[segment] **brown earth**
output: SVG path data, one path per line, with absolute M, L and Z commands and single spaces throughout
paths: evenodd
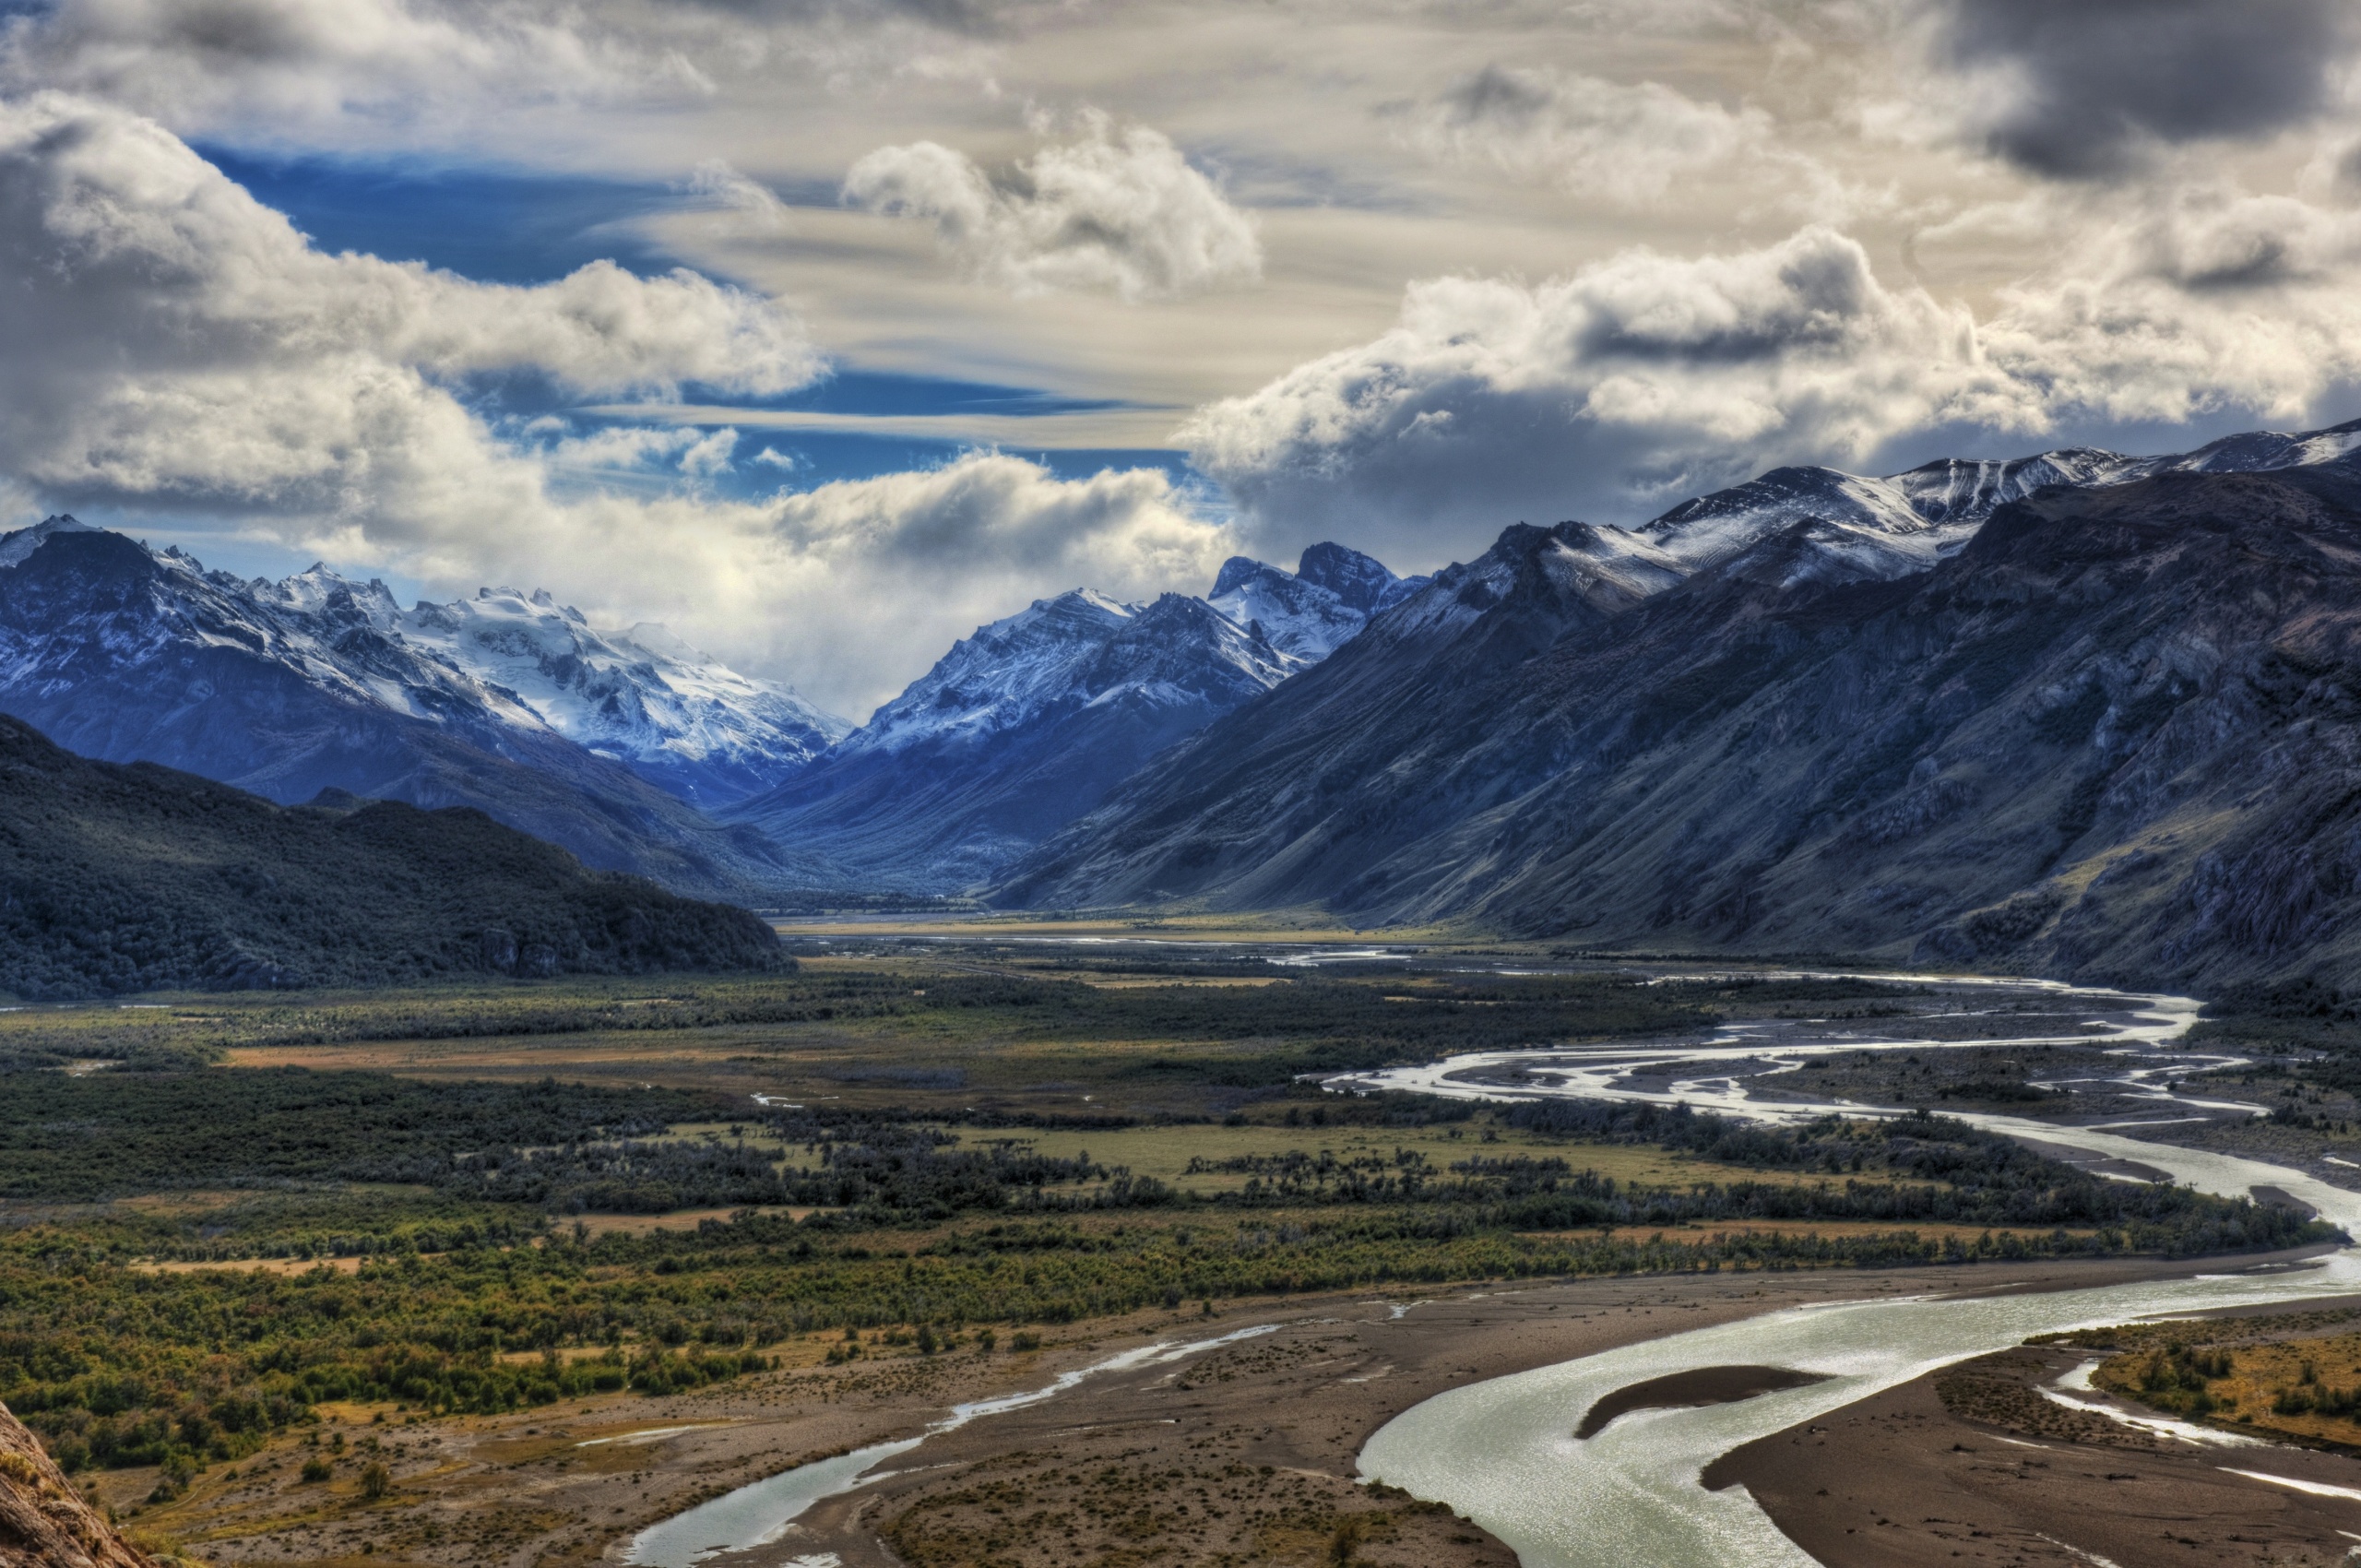
M 2043 1399 L 2035 1390 L 2092 1358 L 2088 1350 L 2050 1345 L 2004 1351 L 1932 1374 L 1734 1451 L 1704 1471 L 1709 1488 L 1743 1484 L 1783 1531 L 1827 1568 L 1940 1568 L 1981 1562 L 2084 1568 L 2102 1561 L 2128 1568 L 2342 1562 L 2361 1535 L 2361 1499 L 2315 1495 L 2231 1473 L 2246 1470 L 2361 1490 L 2361 1462 L 2345 1455 L 2281 1446 L 2203 1447 L 2144 1434 Z

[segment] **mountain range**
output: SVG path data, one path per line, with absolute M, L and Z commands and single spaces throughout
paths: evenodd
M 61 517 L 0 539 L 0 706 L 96 757 L 160 761 L 295 803 L 326 790 L 482 810 L 601 865 L 746 900 L 797 887 L 986 895 L 1009 908 L 1323 906 L 1366 925 L 1447 921 L 1596 946 L 1853 953 L 2187 986 L 2303 982 L 2312 964 L 2338 972 L 2361 851 L 2338 792 L 2361 743 L 2345 711 L 2361 445 L 2360 422 L 2294 435 L 2258 432 L 2164 457 L 2071 448 L 2006 461 L 1942 461 L 1883 477 L 1791 467 L 1680 505 L 1635 528 L 1513 525 L 1477 559 L 1412 579 L 1333 542 L 1308 550 L 1293 572 L 1242 556 L 1224 564 L 1209 593 L 1128 604 L 1077 588 L 979 629 L 856 729 L 650 626 L 603 632 L 543 594 L 501 588 L 403 610 L 384 588 L 316 569 L 279 583 L 242 579 Z
M 811 758 L 847 728 L 785 690 L 742 677 L 650 628 L 603 637 L 543 597 L 491 589 L 473 600 L 401 611 L 380 582 L 356 583 L 317 567 L 279 583 L 208 571 L 187 555 L 55 517 L 0 538 L 0 710 L 27 720 L 74 752 L 111 761 L 154 761 L 293 804 L 330 789 L 431 808 L 464 803 L 572 851 L 593 867 L 638 873 L 686 890 L 747 897 L 796 875 L 795 862 L 756 834 L 718 826 L 692 802 L 737 798 Z
M 1424 579 L 1406 583 L 1371 558 L 1330 543 L 1308 549 L 1295 573 L 1240 556 L 1223 565 L 1209 600 L 1169 593 L 1147 604 L 1124 604 L 1087 591 L 1067 592 L 979 629 L 851 734 L 773 790 L 723 814 L 825 863 L 833 883 L 927 893 L 954 893 L 990 881 L 1030 849 L 1088 811 L 1159 752 L 1326 657 Z
M 1320 904 L 1367 926 L 1451 920 L 1596 948 L 1845 953 L 2195 988 L 2361 981 L 2361 424 L 2298 436 L 2248 435 L 2170 459 L 2065 452 L 2003 465 L 1938 464 L 1883 481 L 1794 469 L 1682 505 L 1630 534 L 1577 524 L 1512 528 L 1484 557 L 1440 574 L 1328 659 L 1179 745 L 1016 868 L 995 896 L 1005 904 L 1059 907 L 1183 902 L 1227 909 Z

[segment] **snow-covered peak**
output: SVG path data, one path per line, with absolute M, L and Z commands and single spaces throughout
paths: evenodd
M 1381 601 L 1400 579 L 1375 558 L 1330 540 L 1308 546 L 1300 556 L 1295 576 L 1300 580 L 1326 589 L 1347 606 L 1365 616 L 1376 613 Z
M 1243 557 L 1234 557 L 1225 565 L 1208 602 L 1214 610 L 1240 626 L 1256 628 L 1275 647 L 1304 660 L 1318 661 L 1361 629 L 1368 618 L 1366 612 L 1352 608 L 1331 589 L 1274 566 Z
M 1275 648 L 1308 663 L 1323 659 L 1361 629 L 1373 615 L 1423 585 L 1424 577 L 1405 582 L 1371 557 L 1330 541 L 1307 548 L 1295 573 L 1244 556 L 1232 557 L 1222 565 L 1207 602 L 1241 627 L 1257 628 Z
M 2013 459 L 1940 459 L 1877 482 L 1892 484 L 1918 516 L 1932 525 L 1978 524 L 1994 510 L 2053 483 L 2083 486 L 2114 482 L 2129 474 L 2141 460 L 2099 448 L 2066 448 Z
M 210 571 L 177 548 L 157 551 L 60 517 L 37 526 L 0 537 L 0 567 L 18 567 L 59 532 L 103 533 L 116 567 L 140 583 L 146 612 L 136 623 L 160 659 L 169 647 L 231 647 L 275 662 L 314 686 L 416 719 L 474 727 L 481 737 L 554 733 L 619 762 L 692 803 L 719 806 L 768 788 L 851 728 L 784 686 L 742 675 L 652 624 L 632 634 L 601 634 L 544 590 L 483 589 L 475 598 L 402 610 L 383 581 L 354 581 L 319 564 L 276 582 Z M 0 654 L 0 679 L 23 680 L 82 645 L 89 629 L 64 623 Z
M 1139 613 L 1142 607 L 1121 603 L 1094 590 L 1077 589 L 1035 601 L 1024 611 L 988 624 L 955 644 L 930 671 L 873 713 L 867 724 L 839 743 L 840 753 L 899 752 L 922 742 L 973 742 L 1026 722 L 1049 707 L 1062 700 L 1087 701 L 1093 694 L 1084 675 L 1119 632 Z
M 18 564 L 54 535 L 63 532 L 86 532 L 98 531 L 69 515 L 50 516 L 40 523 L 0 535 L 0 569 L 10 568 Z
M 1614 600 L 1634 600 L 1668 588 L 1687 574 L 1687 564 L 1635 533 L 1569 521 L 1553 529 L 1549 545 L 1537 559 L 1544 571 L 1560 587 L 1603 605 Z
M 255 598 L 298 614 L 364 621 L 381 631 L 392 631 L 401 612 L 397 601 L 381 579 L 359 583 L 315 563 L 312 567 L 275 583 L 258 582 L 251 588 Z M 202 572 L 196 563 L 183 556 L 182 561 L 190 569 Z
M 1891 481 L 1865 478 L 1825 468 L 1794 467 L 1773 469 L 1748 482 L 1682 503 L 1635 530 L 1669 556 L 1695 569 L 1738 555 L 1760 540 L 1810 517 L 1883 540 L 1925 534 L 1929 527 L 1901 486 Z
M 1783 551 L 1808 541 L 1818 553 L 1851 557 L 1826 569 L 1838 577 L 1893 576 L 1922 569 L 1963 546 L 1998 508 L 2051 485 L 2087 486 L 2120 483 L 2171 471 L 2253 472 L 2350 461 L 2361 447 L 2361 420 L 2328 429 L 2293 434 L 2257 432 L 2226 437 L 2191 452 L 2141 458 L 2098 448 L 2069 447 L 2011 459 L 1942 459 L 1889 477 L 1867 477 L 1825 468 L 1777 468 L 1750 481 L 1683 503 L 1635 529 L 1691 569 L 1731 561 L 1766 540 L 1784 540 Z M 1797 559 L 1797 569 L 1814 576 L 1825 575 Z M 1806 535 L 1788 537 L 1806 521 L 1814 525 Z
M 552 728 L 592 752 L 611 757 L 694 803 L 718 808 L 767 788 L 840 738 L 850 727 L 783 685 L 744 675 L 696 650 L 661 626 L 643 624 L 647 640 L 623 632 L 600 633 L 574 607 L 560 604 L 546 591 L 497 588 L 446 603 L 421 602 L 398 617 L 395 629 L 406 643 L 518 700 Z

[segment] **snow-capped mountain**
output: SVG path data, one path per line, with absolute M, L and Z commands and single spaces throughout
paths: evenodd
M 2361 420 L 2324 430 L 2295 434 L 2259 432 L 2230 436 L 2187 453 L 2142 457 L 2093 448 L 2064 448 L 2012 459 L 1941 459 L 1899 474 L 1873 478 L 1817 467 L 1780 468 L 1742 484 L 1687 501 L 1631 530 L 1690 570 L 1714 567 L 1734 560 L 1774 536 L 1802 529 L 1776 552 L 1791 581 L 1897 577 L 1923 569 L 1964 546 L 1993 511 L 2050 484 L 2083 487 L 2123 483 L 2165 472 L 2255 472 L 2345 463 L 2361 445 Z
M 681 684 L 669 684 L 653 651 L 614 644 L 527 658 L 521 634 L 496 647 L 463 634 L 477 618 L 435 606 L 403 612 L 381 583 L 356 583 L 318 568 L 276 584 L 208 570 L 177 549 L 158 550 L 57 517 L 0 538 L 0 707 L 39 727 L 68 749 L 110 761 L 154 760 L 292 803 L 330 789 L 431 806 L 467 804 L 571 849 L 593 866 L 641 871 L 682 887 L 742 892 L 782 880 L 778 856 L 756 837 L 723 831 L 640 775 L 649 757 L 703 743 L 718 725 L 698 704 L 728 673 L 666 656 Z M 777 747 L 782 771 L 816 751 L 825 735 L 773 693 L 775 721 L 753 709 L 741 727 Z M 554 605 L 533 608 L 564 624 Z
M 1361 629 L 1372 616 L 1406 598 L 1428 581 L 1427 577 L 1400 578 L 1374 559 L 1329 541 L 1308 547 L 1294 574 L 1245 556 L 1231 557 L 1221 568 L 1207 602 L 1240 625 L 1258 628 L 1275 648 L 1309 663 L 1323 659 Z
M 1456 921 L 1612 952 L 1849 953 L 2167 988 L 2323 993 L 2361 978 L 2361 828 L 2350 766 L 2361 731 L 2344 695 L 2361 683 L 2361 424 L 2309 434 L 2248 435 L 2157 458 L 2064 451 L 2004 464 L 1944 463 L 1880 480 L 1791 469 L 1677 509 L 1655 529 L 1510 527 L 1482 557 L 1450 568 L 1323 661 L 1165 752 L 986 890 L 996 905 L 1059 909 L 1175 904 L 1217 911 L 1323 907 L 1358 927 Z
M 983 881 L 1086 811 L 1154 754 L 1327 656 L 1427 580 L 1400 578 L 1372 558 L 1331 543 L 1307 549 L 1294 573 L 1241 556 L 1225 564 L 1207 600 L 1169 593 L 1148 604 L 1126 604 L 1090 590 L 1071 590 L 977 630 L 818 761 L 725 814 L 827 861 L 832 883 L 931 893 L 955 892 Z
M 1284 679 L 1305 663 L 1197 599 L 1170 593 L 1148 604 L 1125 604 L 1083 589 L 1041 600 L 961 640 L 928 672 L 821 758 L 775 789 L 724 814 L 825 861 L 843 884 L 926 892 L 953 892 L 980 881 L 1088 808 L 1154 754 Z
M 474 599 L 442 604 L 423 601 L 396 616 L 392 626 L 406 643 L 519 698 L 542 722 L 593 752 L 614 759 L 685 801 L 711 811 L 766 790 L 849 731 L 851 724 L 813 706 L 789 687 L 742 674 L 684 642 L 663 625 L 646 622 L 623 632 L 599 632 L 575 609 L 557 605 L 548 592 L 481 588 Z

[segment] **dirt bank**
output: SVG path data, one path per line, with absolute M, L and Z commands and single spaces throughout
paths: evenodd
M 2313 1485 L 2361 1490 L 2361 1462 L 2343 1455 L 2274 1445 L 2213 1447 L 2148 1434 L 2045 1400 L 2037 1390 L 2085 1362 L 2088 1351 L 2057 1347 L 2010 1350 L 1935 1373 L 1734 1451 L 1704 1472 L 1708 1487 L 1744 1486 L 1789 1538 L 1828 1568 L 1950 1568 L 1964 1562 L 2162 1568 L 2227 1563 L 2342 1563 L 2361 1531 L 2361 1498 L 2314 1493 L 2236 1473 L 2250 1470 Z

